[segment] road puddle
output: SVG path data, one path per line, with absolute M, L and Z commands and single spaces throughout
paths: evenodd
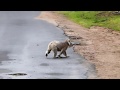
M 15 73 L 13 74 L 7 74 L 9 75 L 20 76 L 28 75 L 25 73 Z
M 65 74 L 61 73 L 47 73 L 45 74 L 52 75 L 58 75 L 56 76 L 60 75 L 58 76 L 63 75 Z
M 50 65 L 46 63 L 42 63 L 39 65 L 44 66 L 48 66 Z

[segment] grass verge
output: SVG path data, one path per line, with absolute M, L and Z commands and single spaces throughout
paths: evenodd
M 108 28 L 114 30 L 120 31 L 120 15 L 116 15 L 111 12 L 113 11 L 60 11 L 57 13 L 62 14 L 68 18 L 69 19 L 87 28 L 90 28 L 92 26 L 100 26 Z

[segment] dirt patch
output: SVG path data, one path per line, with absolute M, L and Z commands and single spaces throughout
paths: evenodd
M 98 77 L 104 79 L 119 79 L 120 77 L 120 33 L 106 28 L 96 26 L 92 27 L 89 29 L 83 27 L 65 18 L 64 16 L 57 13 L 53 11 L 44 11 L 46 12 L 42 12 L 37 18 L 38 19 L 45 20 L 51 23 L 52 23 L 63 30 L 65 34 L 66 35 L 72 39 L 73 41 L 80 42 L 80 44 L 78 45 L 74 45 L 74 51 L 83 56 L 84 56 L 85 59 L 90 61 L 95 65 L 97 72 Z

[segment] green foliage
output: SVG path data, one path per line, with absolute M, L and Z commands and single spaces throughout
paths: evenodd
M 90 28 L 92 26 L 99 26 L 106 27 L 111 29 L 120 31 L 120 15 L 116 15 L 112 14 L 112 11 L 60 11 L 59 13 L 64 15 L 71 20 L 85 27 Z

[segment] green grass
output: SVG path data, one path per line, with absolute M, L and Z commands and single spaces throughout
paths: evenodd
M 85 27 L 90 28 L 92 26 L 100 26 L 112 29 L 113 30 L 115 30 L 120 31 L 120 15 L 114 15 L 109 11 L 59 11 L 58 13 L 65 15 L 66 17 L 75 22 Z

